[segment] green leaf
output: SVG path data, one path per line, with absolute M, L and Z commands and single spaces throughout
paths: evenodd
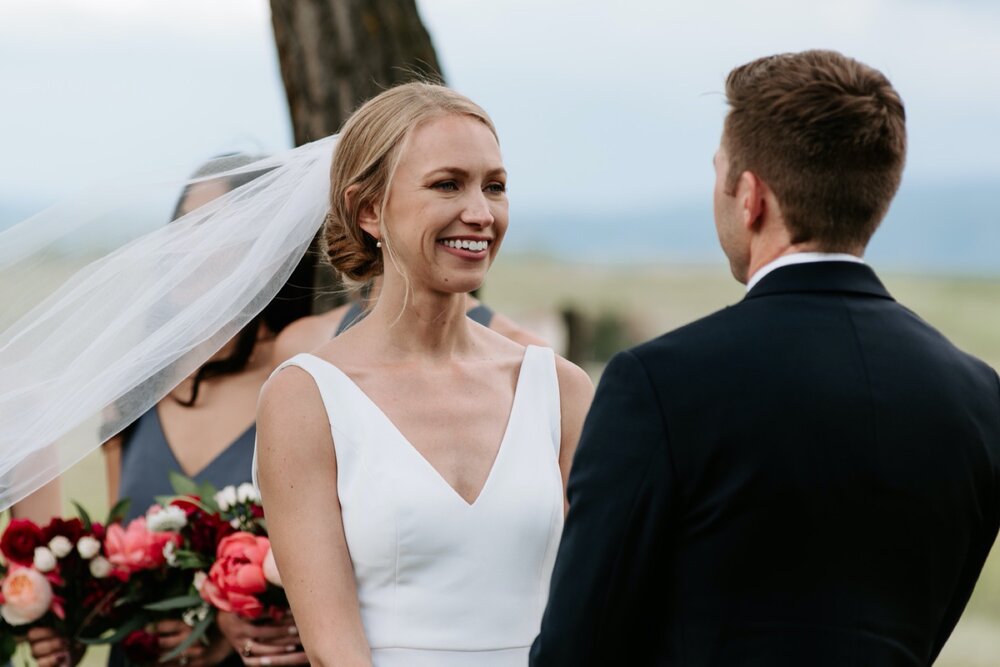
M 203 482 L 198 488 L 198 494 L 202 500 L 206 505 L 210 500 L 214 505 L 214 497 L 217 492 L 217 488 L 208 482 Z
M 150 611 L 167 611 L 181 609 L 188 609 L 203 604 L 204 600 L 198 595 L 186 595 L 166 599 L 161 601 L 144 605 L 143 608 Z
M 199 487 L 193 480 L 176 471 L 170 471 L 169 478 L 171 485 L 177 495 L 186 496 L 195 496 L 199 495 Z
M 201 500 L 201 504 L 204 510 L 211 514 L 220 514 L 221 511 L 213 495 L 209 496 L 202 496 Z
M 105 525 L 109 525 L 115 522 L 124 520 L 132 500 L 129 498 L 122 498 L 110 509 L 106 520 Z
M 160 663 L 169 662 L 184 653 L 194 642 L 199 640 L 204 637 L 208 629 L 215 619 L 214 608 L 209 607 L 209 611 L 204 618 L 195 625 L 190 634 L 184 641 L 172 650 L 159 658 Z
M 89 531 L 92 530 L 92 521 L 89 515 L 85 509 L 78 502 L 74 500 L 72 503 L 76 509 L 79 517 L 84 525 L 85 530 Z
M 145 616 L 140 614 L 134 616 L 124 623 L 113 633 L 106 636 L 90 638 L 84 637 L 78 637 L 77 640 L 81 643 L 87 645 L 116 644 L 124 640 L 128 635 L 144 626 L 148 620 Z
M 174 567 L 181 569 L 187 569 L 206 570 L 212 565 L 199 555 L 191 553 L 187 555 L 175 555 L 176 558 Z

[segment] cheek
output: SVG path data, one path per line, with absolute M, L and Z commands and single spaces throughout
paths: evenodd
M 504 202 L 495 204 L 492 208 L 492 213 L 494 220 L 494 225 L 496 228 L 496 234 L 499 236 L 505 232 L 509 224 L 509 205 L 505 200 Z

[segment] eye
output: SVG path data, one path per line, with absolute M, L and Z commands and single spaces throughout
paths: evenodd
M 458 191 L 458 184 L 453 180 L 446 181 L 442 181 L 434 184 L 431 188 L 447 192 L 453 192 Z
M 492 182 L 486 186 L 486 190 L 492 194 L 502 194 L 506 192 L 506 184 L 501 182 Z

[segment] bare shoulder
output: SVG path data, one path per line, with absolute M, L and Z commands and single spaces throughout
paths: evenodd
M 584 402 L 588 405 L 594 394 L 594 385 L 589 375 L 580 367 L 557 354 L 555 358 L 556 371 L 563 402 Z
M 309 352 L 319 347 L 334 337 L 336 333 L 340 323 L 350 306 L 344 305 L 322 314 L 304 317 L 293 322 L 284 328 L 278 335 L 275 342 L 276 354 L 283 360 L 304 352 Z
M 264 452 L 287 438 L 287 434 L 294 433 L 296 442 L 302 443 L 317 442 L 323 446 L 330 435 L 326 412 L 318 389 L 311 375 L 297 366 L 289 366 L 275 373 L 263 384 L 258 401 L 257 420 L 258 446 Z

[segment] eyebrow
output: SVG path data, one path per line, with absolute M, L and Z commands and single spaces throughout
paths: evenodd
M 426 177 L 430 178 L 439 174 L 449 174 L 459 176 L 464 178 L 468 178 L 470 174 L 467 170 L 457 167 L 442 167 L 433 170 L 427 173 Z M 501 176 L 507 177 L 507 170 L 501 167 L 499 167 L 488 171 L 486 175 L 492 177 Z

